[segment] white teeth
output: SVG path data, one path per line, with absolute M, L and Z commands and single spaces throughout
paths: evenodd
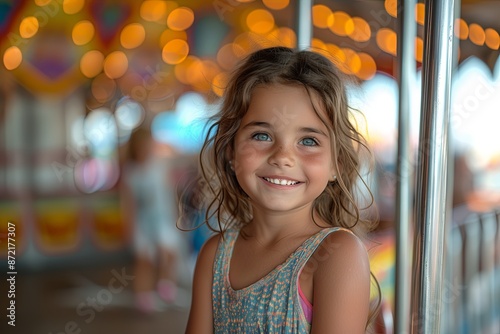
M 283 185 L 294 185 L 300 182 L 296 181 L 295 181 L 280 179 L 263 178 L 267 181 L 274 184 Z

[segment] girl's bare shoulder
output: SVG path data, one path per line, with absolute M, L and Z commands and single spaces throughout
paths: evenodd
M 336 275 L 340 272 L 348 271 L 352 273 L 355 272 L 360 275 L 370 277 L 369 258 L 366 248 L 361 239 L 348 230 L 341 229 L 329 234 L 318 248 L 312 258 L 322 259 L 317 264 L 317 272 L 318 276 L 325 276 L 330 277 L 334 274 Z
M 365 246 L 357 236 L 345 230 L 340 230 L 328 235 L 316 252 L 317 268 L 313 276 L 313 302 L 314 308 L 313 333 L 364 333 L 369 311 L 370 287 L 370 269 L 368 256 Z
M 221 234 L 215 234 L 207 239 L 207 240 L 203 245 L 200 250 L 200 252 L 198 258 L 198 262 L 199 264 L 204 263 L 212 264 L 221 238 L 222 238 Z

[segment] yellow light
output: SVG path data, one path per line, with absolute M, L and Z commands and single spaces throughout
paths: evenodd
M 217 96 L 221 97 L 223 94 L 227 85 L 228 79 L 228 74 L 225 72 L 220 72 L 213 78 L 212 83 L 212 90 Z
M 341 64 L 346 62 L 346 55 L 344 51 L 339 47 L 336 45 L 331 43 L 327 43 L 326 45 L 329 56 L 331 60 L 334 64 Z
M 164 30 L 160 37 L 160 41 L 159 42 L 161 48 L 163 48 L 165 45 L 167 43 L 171 40 L 176 39 L 180 39 L 188 41 L 187 40 L 187 35 L 186 31 L 174 31 L 169 29 L 165 29 L 167 30 Z
M 75 24 L 75 25 L 72 32 L 72 38 L 75 45 L 84 45 L 90 42 L 93 38 L 95 33 L 95 29 L 93 25 L 90 21 L 84 20 Z
M 416 37 L 415 42 L 415 57 L 418 62 L 422 63 L 423 59 L 423 50 L 424 46 L 422 38 L 418 37 Z
M 167 20 L 167 24 L 169 28 L 175 31 L 180 31 L 188 29 L 192 25 L 194 21 L 194 13 L 190 8 L 186 7 L 180 7 L 173 10 L 168 16 Z
M 124 27 L 120 35 L 120 42 L 123 47 L 127 49 L 131 49 L 135 48 L 139 46 L 144 42 L 146 34 L 145 28 L 141 24 L 137 23 L 132 23 Z
M 326 55 L 327 48 L 325 42 L 317 38 L 312 38 L 311 43 L 311 47 L 312 51 L 325 55 Z
M 345 63 L 348 68 L 350 73 L 354 74 L 358 73 L 361 67 L 361 60 L 358 54 L 354 50 L 347 48 L 341 48 L 344 53 L 346 57 Z
M 384 5 L 384 7 L 388 14 L 395 18 L 397 18 L 397 0 L 385 0 Z
M 84 5 L 84 0 L 64 0 L 63 5 L 63 11 L 67 14 L 75 14 L 82 10 L 82 9 Z
M 261 47 L 254 37 L 253 38 L 254 33 L 248 32 L 243 32 L 234 39 L 233 44 L 233 51 L 237 56 L 241 58 L 253 51 L 258 49 Z
M 464 20 L 460 18 L 455 21 L 455 35 L 459 37 L 458 38 L 462 40 L 466 40 L 468 37 L 469 33 L 469 29 L 467 24 Z
M 38 31 L 39 27 L 39 23 L 37 19 L 33 16 L 28 16 L 23 19 L 20 24 L 19 28 L 20 36 L 27 39 L 33 37 Z
M 263 4 L 267 7 L 274 10 L 280 10 L 286 8 L 289 4 L 289 0 L 262 0 Z
M 267 36 L 267 39 L 271 41 L 274 45 L 281 46 L 285 46 L 290 48 L 294 48 L 295 47 L 297 42 L 295 32 L 291 29 L 287 27 L 283 27 L 272 30 Z
M 469 38 L 471 41 L 473 43 L 480 46 L 484 45 L 486 37 L 485 32 L 481 26 L 477 24 L 473 23 L 469 25 Z
M 500 38 L 499 33 L 495 30 L 491 28 L 487 28 L 485 31 L 485 42 L 488 47 L 494 50 L 498 50 L 499 48 L 500 42 Z
M 162 58 L 165 63 L 170 64 L 178 64 L 184 60 L 187 56 L 189 52 L 189 46 L 187 42 L 183 40 L 179 39 L 175 39 L 166 43 L 162 50 Z
M 5 52 L 3 57 L 3 61 L 4 65 L 7 70 L 13 70 L 20 66 L 21 63 L 23 58 L 21 50 L 16 46 L 10 46 Z
M 96 50 L 91 50 L 82 56 L 80 63 L 80 69 L 83 75 L 89 78 L 92 78 L 98 75 L 103 69 L 104 55 L 100 51 Z
M 415 10 L 416 22 L 421 25 L 423 25 L 425 21 L 425 4 L 423 3 L 417 3 L 415 6 Z
M 186 84 L 189 84 L 188 69 L 193 63 L 201 61 L 195 56 L 190 55 L 188 56 L 187 56 L 185 60 L 179 63 L 175 66 L 174 71 L 175 76 L 179 82 Z
M 334 15 L 329 7 L 328 7 L 324 5 L 314 5 L 312 9 L 312 16 L 313 24 L 315 27 L 322 28 L 327 28 L 334 24 Z
M 369 24 L 363 19 L 359 17 L 353 17 L 352 21 L 354 25 L 354 29 L 353 30 L 348 36 L 355 41 L 360 42 L 365 42 L 369 40 L 371 36 L 371 30 Z
M 246 23 L 249 29 L 253 32 L 259 34 L 265 34 L 271 31 L 274 27 L 274 18 L 272 14 L 268 11 L 264 9 L 256 9 L 249 13 L 246 19 Z
M 347 13 L 340 11 L 334 13 L 334 19 L 333 23 L 329 28 L 332 32 L 339 36 L 346 36 L 350 34 L 354 31 L 354 24 L 352 18 Z
M 217 53 L 217 61 L 220 66 L 225 70 L 229 70 L 234 67 L 238 59 L 237 55 L 234 52 L 234 47 L 232 43 L 229 43 L 222 46 Z
M 198 59 L 196 59 L 188 65 L 186 69 L 186 74 L 187 80 L 189 84 L 193 85 L 197 82 L 203 79 L 203 66 L 204 66 L 202 61 Z
M 396 56 L 397 50 L 397 37 L 396 33 L 392 30 L 388 28 L 381 28 L 377 33 L 376 38 L 377 44 L 381 50 L 382 50 L 392 55 Z
M 128 68 L 128 61 L 127 57 L 124 52 L 118 51 L 114 51 L 107 56 L 104 62 L 104 73 L 111 79 L 115 79 L 119 78 L 125 74 Z
M 188 76 L 194 79 L 191 84 L 197 91 L 203 92 L 207 92 L 211 90 L 214 77 L 220 72 L 220 70 L 216 63 L 210 60 L 205 60 L 196 64 L 195 66 L 188 69 Z
M 165 1 L 155 0 L 146 0 L 141 4 L 140 11 L 140 15 L 144 20 L 152 22 L 156 22 L 160 23 L 166 19 L 167 15 L 167 4 Z
M 374 59 L 368 54 L 363 52 L 359 52 L 358 55 L 360 59 L 361 63 L 361 67 L 357 73 L 356 72 L 356 76 L 363 80 L 369 80 L 375 76 L 377 69 L 376 63 Z

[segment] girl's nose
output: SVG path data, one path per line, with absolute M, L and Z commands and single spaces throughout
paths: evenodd
M 287 148 L 282 145 L 276 147 L 270 156 L 269 155 L 268 163 L 277 167 L 290 167 L 294 166 L 295 162 L 295 158 L 293 153 L 291 149 Z

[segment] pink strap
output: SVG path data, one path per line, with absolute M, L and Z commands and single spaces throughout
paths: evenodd
M 313 306 L 307 299 L 303 293 L 299 282 L 297 282 L 299 297 L 301 306 L 304 313 L 304 315 L 308 323 L 312 324 Z

